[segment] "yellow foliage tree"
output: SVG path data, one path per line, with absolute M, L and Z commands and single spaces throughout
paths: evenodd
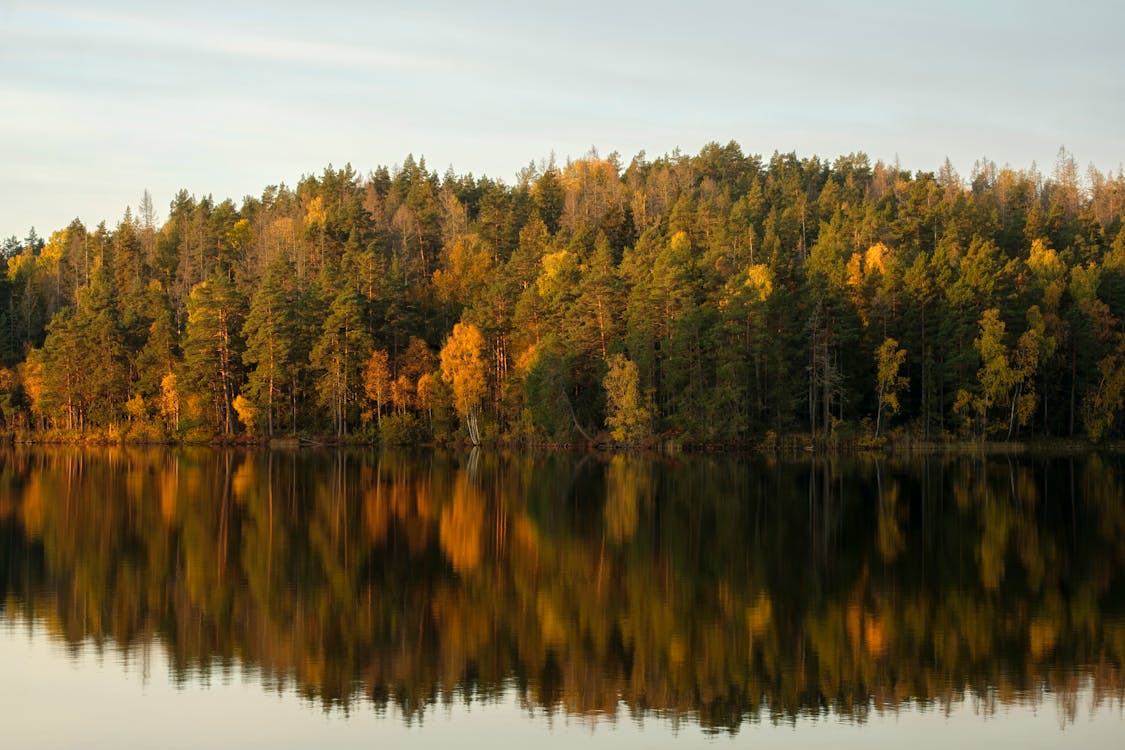
M 876 437 L 880 436 L 882 419 L 885 410 L 895 415 L 899 409 L 898 392 L 909 385 L 909 379 L 899 374 L 907 354 L 906 350 L 898 348 L 898 341 L 888 337 L 876 351 L 878 403 L 876 426 Z
M 620 353 L 609 358 L 609 369 L 603 381 L 607 399 L 606 426 L 616 442 L 627 444 L 641 443 L 649 434 L 650 414 L 642 404 L 639 386 L 639 374 L 636 364 Z
M 978 373 L 978 378 L 980 385 L 980 394 L 975 403 L 976 409 L 982 421 L 986 425 L 987 412 L 995 405 L 1006 403 L 1011 390 L 1018 380 L 1018 375 L 1011 365 L 1008 349 L 1003 340 L 1006 333 L 1006 325 L 1000 318 L 998 309 L 992 308 L 985 311 L 979 322 L 980 334 L 973 343 L 980 355 L 983 364 Z
M 381 425 L 381 408 L 383 403 L 387 401 L 390 394 L 391 382 L 391 375 L 387 351 L 382 350 L 374 350 L 367 362 L 364 373 L 364 387 L 367 397 L 375 402 L 377 411 L 377 420 Z
M 492 250 L 478 234 L 470 234 L 458 238 L 444 247 L 442 251 L 442 267 L 435 271 L 433 275 L 434 287 L 441 299 L 470 306 L 487 285 L 493 272 L 492 263 Z
M 407 409 L 411 407 L 414 399 L 414 385 L 410 378 L 403 374 L 398 377 L 391 385 L 390 390 L 392 403 L 396 410 L 401 414 L 405 413 Z
M 1032 306 L 1027 312 L 1028 328 L 1020 337 L 1013 352 L 1003 341 L 1006 334 L 1006 327 L 996 308 L 986 310 L 980 320 L 980 335 L 973 342 L 981 357 L 982 366 L 978 373 L 980 393 L 973 403 L 983 425 L 987 426 L 987 413 L 993 406 L 1005 406 L 1009 407 L 1008 434 L 1010 439 L 1016 424 L 1027 425 L 1034 414 L 1038 401 L 1034 388 L 1034 377 L 1038 371 L 1040 358 L 1053 352 L 1054 342 L 1046 335 L 1042 316 L 1038 306 Z M 965 401 L 959 396 L 955 411 Z
M 177 379 L 174 373 L 168 372 L 161 381 L 161 391 L 159 403 L 159 411 L 167 426 L 171 428 L 177 427 L 179 423 L 180 408 L 177 387 Z
M 1044 307 L 1049 310 L 1056 310 L 1059 305 L 1062 295 L 1066 289 L 1068 268 L 1065 262 L 1054 249 L 1049 248 L 1043 239 L 1035 239 L 1032 244 L 1027 262 L 1028 267 L 1034 275 L 1038 284 L 1043 290 Z
M 442 377 L 452 387 L 454 406 L 458 413 L 465 421 L 473 445 L 480 445 L 480 436 L 478 422 L 478 407 L 486 392 L 485 367 L 481 355 L 485 340 L 479 329 L 470 324 L 457 323 L 442 349 L 440 357 Z
M 432 373 L 424 373 L 418 379 L 416 387 L 416 403 L 418 408 L 426 412 L 429 424 L 432 426 L 432 417 L 438 383 L 436 376 Z
M 41 425 L 45 422 L 47 407 L 47 393 L 41 349 L 33 349 L 24 362 L 18 367 L 24 388 L 30 402 L 31 412 L 40 418 Z
M 537 288 L 541 298 L 552 304 L 557 304 L 568 296 L 573 295 L 579 278 L 579 270 L 576 255 L 564 249 L 557 252 L 545 254 L 541 261 L 542 269 L 536 281 Z
M 1097 367 L 1100 378 L 1096 389 L 1087 394 L 1082 403 L 1082 417 L 1088 435 L 1092 441 L 1098 442 L 1112 426 L 1117 415 L 1125 404 L 1125 335 L 1120 335 L 1115 351 L 1100 360 Z
M 130 421 L 143 421 L 147 415 L 147 409 L 143 397 L 138 392 L 126 402 L 125 407 L 126 412 L 129 417 Z
M 255 404 L 240 393 L 233 401 L 232 405 L 237 415 L 239 420 L 244 426 L 248 435 L 254 435 L 256 432 L 258 416 L 260 412 L 259 408 L 254 405 Z

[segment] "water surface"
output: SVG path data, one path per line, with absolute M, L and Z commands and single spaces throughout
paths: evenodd
M 1119 457 L 772 460 L 767 458 L 586 456 L 561 454 L 219 451 L 154 449 L 35 449 L 0 453 L 0 691 L 7 737 L 18 747 L 370 746 L 377 741 L 432 747 L 450 743 L 571 745 L 579 740 L 617 747 L 756 741 L 779 747 L 827 742 L 855 747 L 980 745 L 1117 747 L 1125 692 L 1125 465 Z

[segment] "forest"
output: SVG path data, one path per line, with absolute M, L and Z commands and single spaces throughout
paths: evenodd
M 114 226 L 73 223 L 49 234 L 7 238 L 0 249 L 0 416 L 3 432 L 17 439 L 206 442 L 302 436 L 390 444 L 437 442 L 715 446 L 770 446 L 795 435 L 815 443 L 1083 438 L 1094 442 L 1121 439 L 1125 383 L 1125 175 L 1082 169 L 1064 149 L 1049 175 L 980 160 L 965 179 L 947 161 L 935 172 L 913 172 L 855 153 L 830 161 L 794 154 L 748 155 L 733 142 L 649 160 L 643 152 L 626 164 L 618 154 L 528 165 L 513 183 L 431 170 L 422 158 L 360 174 L 348 164 L 235 201 L 178 192 L 161 218 L 147 190 Z

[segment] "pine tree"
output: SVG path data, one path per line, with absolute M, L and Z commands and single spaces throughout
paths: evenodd
M 69 430 L 84 430 L 88 425 L 105 426 L 116 420 L 125 401 L 128 383 L 123 332 L 119 324 L 110 282 L 100 267 L 89 284 L 80 291 L 76 307 L 64 309 L 55 315 L 48 327 L 48 332 L 42 351 L 42 404 L 54 404 L 42 407 L 42 412 Z
M 209 403 L 211 409 L 205 414 L 191 415 L 210 423 L 214 430 L 228 436 L 234 433 L 235 417 L 232 405 L 242 380 L 241 333 L 245 311 L 245 301 L 226 274 L 217 269 L 207 280 L 199 284 L 193 289 L 187 305 L 187 324 L 184 336 L 183 351 L 184 355 L 182 389 L 189 390 Z
M 121 323 L 112 289 L 106 275 L 99 270 L 94 273 L 89 285 L 79 292 L 77 303 L 79 325 L 82 330 L 83 344 L 87 352 L 89 415 L 94 424 L 107 425 L 117 420 L 128 396 L 129 377 L 127 364 L 126 331 Z
M 144 345 L 135 360 L 136 377 L 134 387 L 145 399 L 154 399 L 160 396 L 162 379 L 174 371 L 178 362 L 178 338 L 171 311 L 166 298 L 161 292 L 152 300 L 149 308 L 153 323 L 149 325 Z
M 247 346 L 242 358 L 248 370 L 248 378 L 243 393 L 266 419 L 266 435 L 272 437 L 275 431 L 275 416 L 287 388 L 291 387 L 295 378 L 298 363 L 294 356 L 298 331 L 297 315 L 297 295 L 295 287 L 295 269 L 286 256 L 279 255 L 267 267 L 261 283 L 253 295 L 242 331 Z
M 319 404 L 328 410 L 336 436 L 347 435 L 351 409 L 360 402 L 363 391 L 363 367 L 371 350 L 372 342 L 366 327 L 362 301 L 358 294 L 346 286 L 334 299 L 317 340 L 310 354 L 310 361 L 316 374 L 316 388 Z

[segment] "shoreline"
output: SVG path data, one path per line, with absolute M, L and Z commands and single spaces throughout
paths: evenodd
M 681 454 L 747 456 L 751 455 L 802 456 L 877 456 L 888 457 L 945 455 L 956 456 L 1049 455 L 1083 455 L 1095 453 L 1125 453 L 1125 441 L 1092 442 L 1081 438 L 1041 438 L 1013 441 L 964 440 L 889 440 L 876 445 L 860 439 L 843 441 L 816 439 L 800 434 L 781 436 L 757 443 L 691 443 L 669 440 L 636 446 L 615 444 L 608 441 L 586 441 L 569 443 L 492 440 L 475 447 L 467 441 L 425 442 L 383 445 L 379 440 L 318 435 L 302 435 L 267 438 L 240 436 L 228 439 L 192 440 L 159 440 L 113 439 L 100 435 L 81 436 L 35 435 L 4 433 L 0 435 L 0 445 L 28 447 L 73 447 L 94 448 L 125 447 L 212 448 L 216 449 L 243 448 L 293 451 L 354 448 L 389 449 L 489 449 L 540 452 L 577 452 L 612 455 L 668 456 Z

